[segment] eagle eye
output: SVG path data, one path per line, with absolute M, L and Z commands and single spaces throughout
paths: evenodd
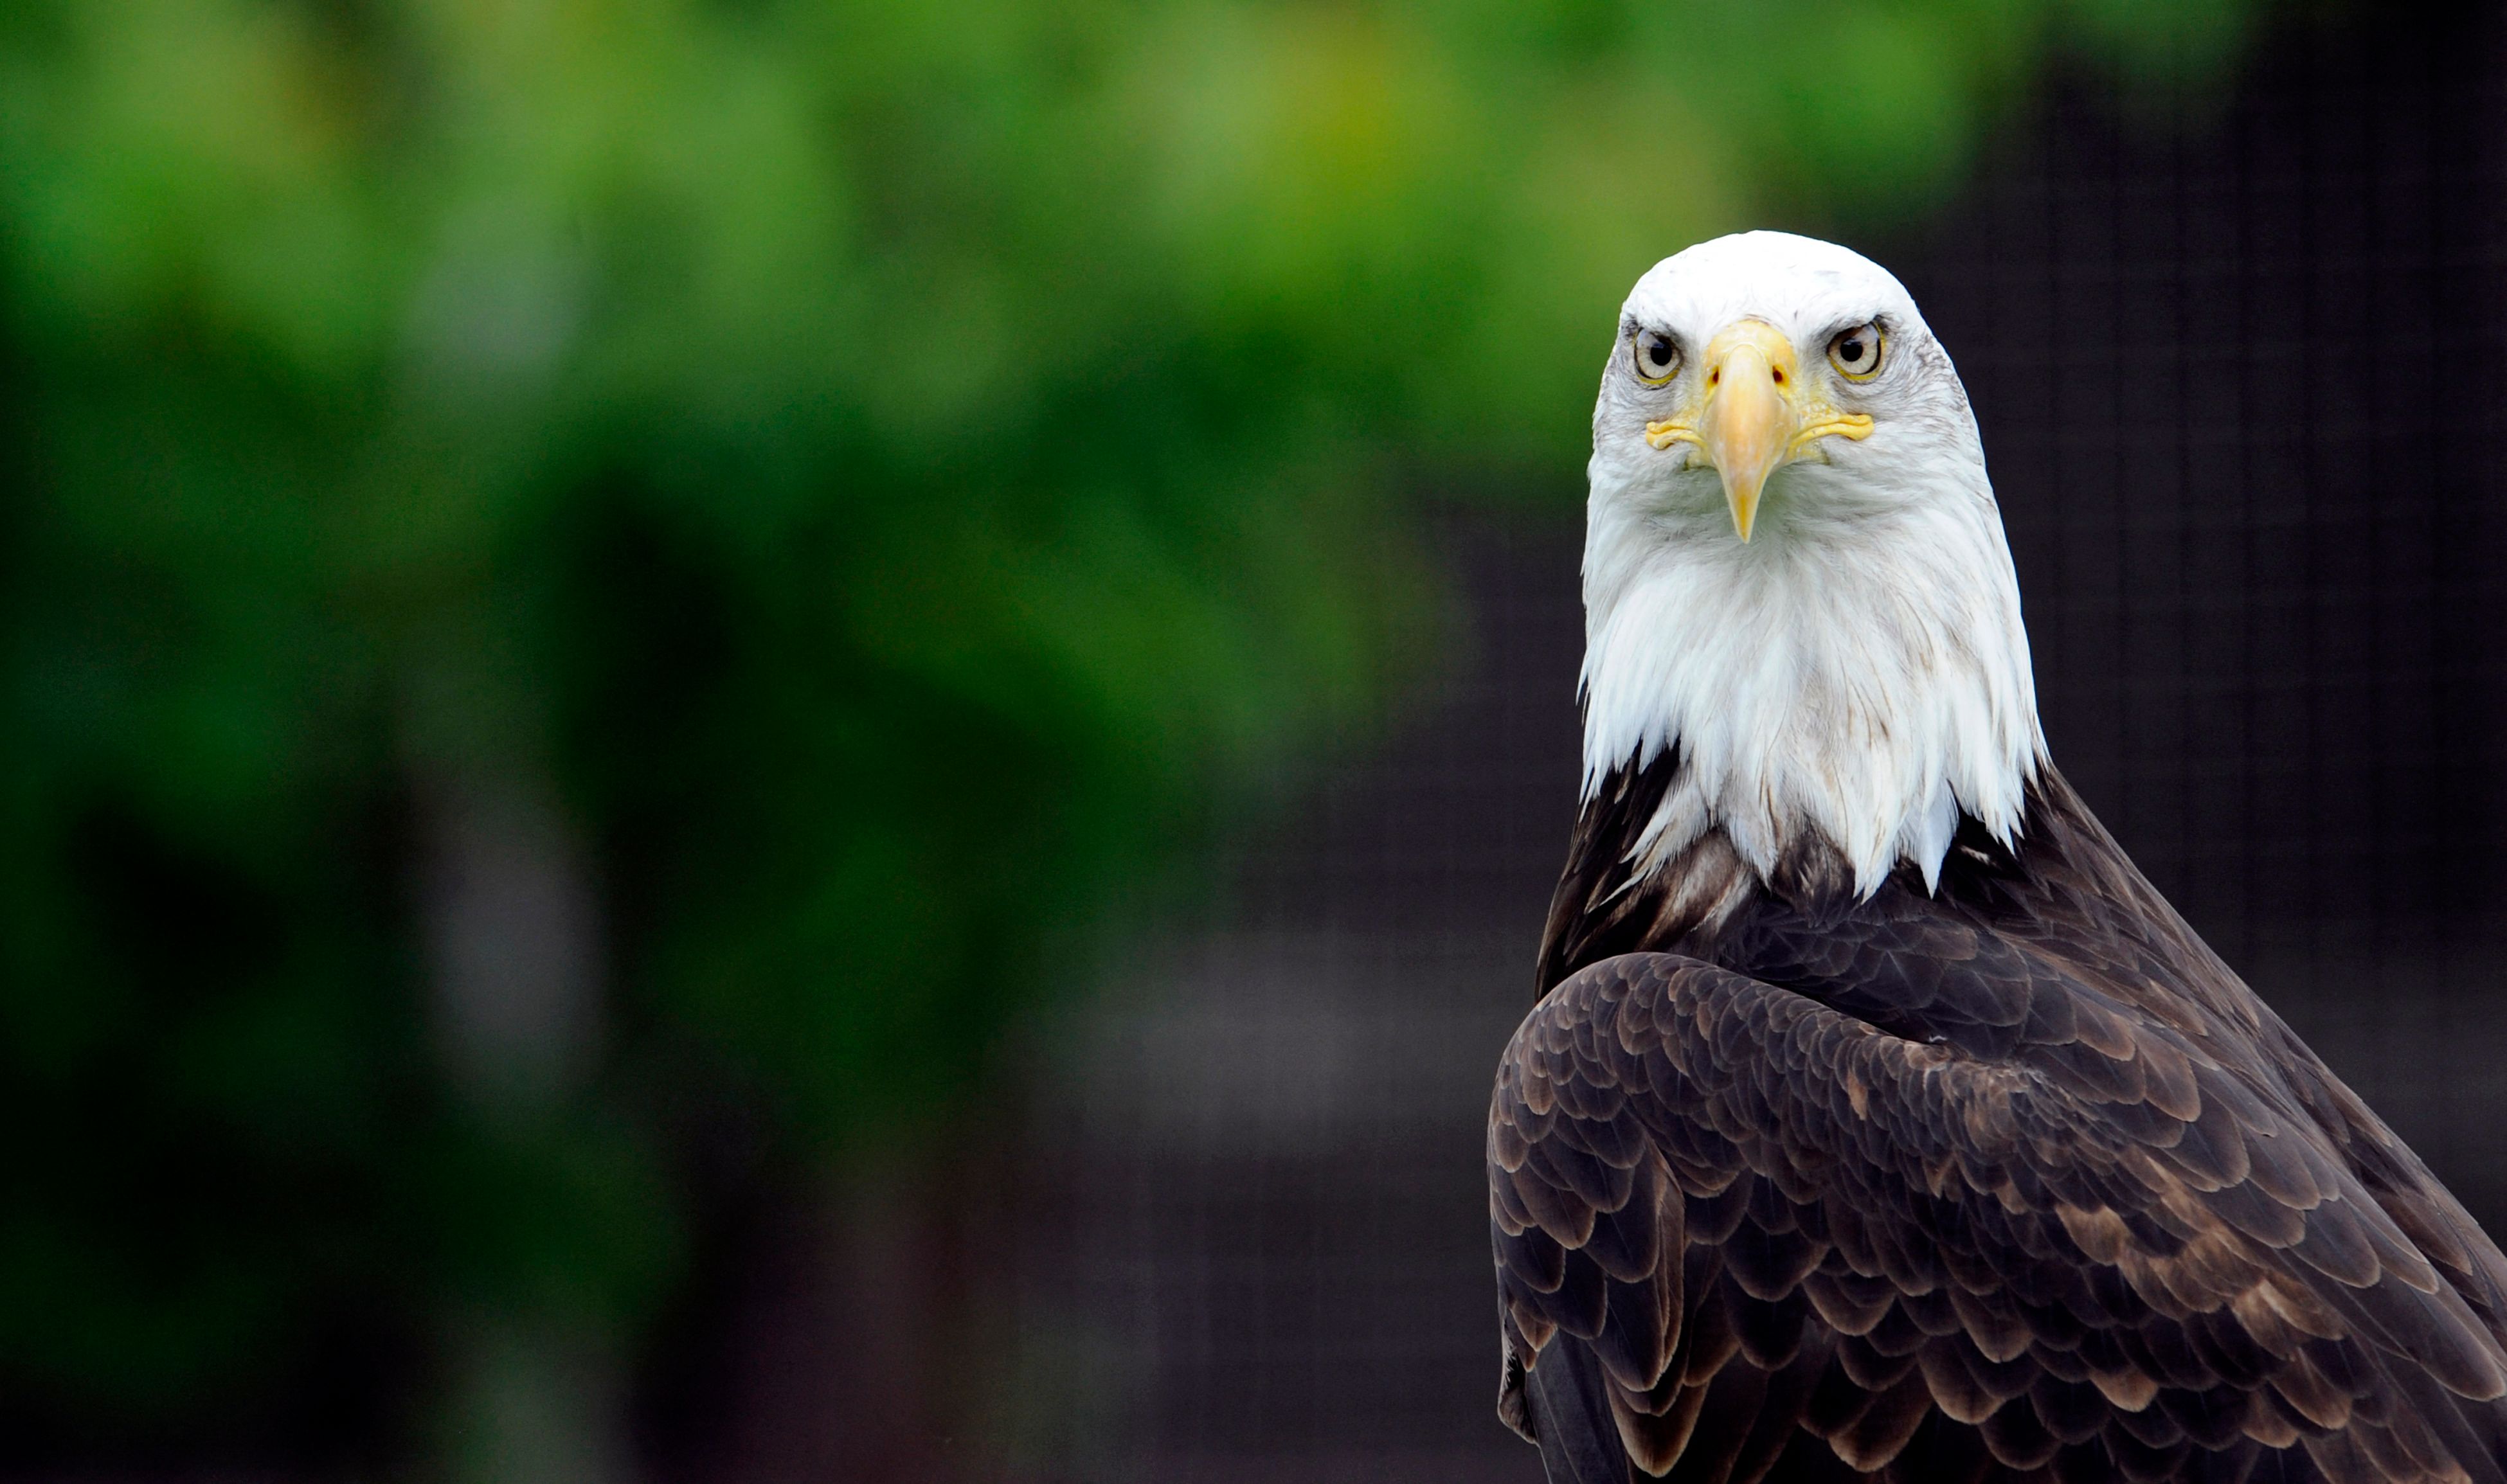
M 1680 369 L 1681 355 L 1677 343 L 1667 334 L 1651 330 L 1639 332 L 1634 339 L 1634 369 L 1639 380 L 1650 385 L 1665 385 Z
M 1852 380 L 1866 380 L 1877 373 L 1881 363 L 1884 336 L 1876 322 L 1869 321 L 1837 333 L 1829 344 L 1829 358 L 1837 371 Z

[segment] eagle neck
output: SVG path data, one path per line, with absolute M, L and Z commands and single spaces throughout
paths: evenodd
M 1587 646 L 1580 686 L 1584 709 L 1582 800 L 1590 807 L 1616 775 L 1659 776 L 1658 762 L 1672 762 L 1659 801 L 1628 849 L 1639 879 L 1691 858 L 1698 842 L 1714 835 L 1762 883 L 1800 862 L 1833 857 L 1864 897 L 1904 862 L 1933 887 L 1964 815 L 2008 846 L 2017 839 L 2027 787 L 2045 761 L 2016 575 L 1981 471 L 1978 489 L 1835 520 L 1772 522 L 1757 542 L 1597 497 L 1591 511 L 1584 566 Z

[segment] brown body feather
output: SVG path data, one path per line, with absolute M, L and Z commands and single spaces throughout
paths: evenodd
M 1540 1001 L 1506 1052 L 1492 1104 L 1487 1157 L 1506 1355 L 1500 1413 L 1542 1444 L 1556 1480 L 1666 1476 L 1724 1484 L 1877 1474 L 1923 1484 L 1987 1480 L 2507 1480 L 2507 1261 L 2432 1175 L 2174 914 L 2051 768 L 2034 787 L 2016 851 L 1970 826 L 1951 851 L 1936 893 L 1906 867 L 1861 902 L 1833 859 L 1789 859 L 1762 885 L 1713 834 L 1638 879 L 1629 856 L 1678 761 L 1613 778 L 1585 807 L 1541 953 Z

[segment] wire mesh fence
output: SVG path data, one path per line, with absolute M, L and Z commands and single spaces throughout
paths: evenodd
M 2488 10 L 2292 29 L 2225 101 L 2081 77 L 2033 108 L 1951 211 L 1881 252 L 1905 276 L 1969 384 L 2018 563 L 2053 755 L 2159 886 L 2493 1225 L 2507 1217 L 2507 1053 L 2499 772 L 2507 747 L 2507 491 L 2498 446 L 2507 339 L 2507 35 Z M 1001 1424 L 1018 1473 L 1038 1479 L 1535 1480 L 1539 1465 L 1492 1417 L 1497 1355 L 1478 1153 L 1489 1068 L 1529 999 L 1532 954 L 1575 803 L 1578 527 L 1555 514 L 1455 518 L 1443 526 L 1469 607 L 1459 650 L 1370 746 L 1266 822 L 1223 835 L 1210 902 L 1108 964 L 1106 993 L 1045 1038 L 1016 1173 L 1009 1304 L 1019 1402 Z

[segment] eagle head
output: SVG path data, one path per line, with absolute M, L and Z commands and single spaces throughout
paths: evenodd
M 1639 280 L 1623 307 L 1595 410 L 1584 571 L 1586 612 L 1584 792 L 1590 799 L 1613 774 L 1674 753 L 1680 769 L 1640 849 L 1660 861 L 1714 829 L 1763 878 L 1790 852 L 1830 850 L 1866 895 L 1903 861 L 1933 886 L 1963 814 L 2015 842 L 2028 782 L 2045 756 L 2016 580 L 1972 410 L 1949 358 L 1898 280 L 1848 248 L 1786 234 L 1757 231 L 1701 243 L 1660 263 Z

